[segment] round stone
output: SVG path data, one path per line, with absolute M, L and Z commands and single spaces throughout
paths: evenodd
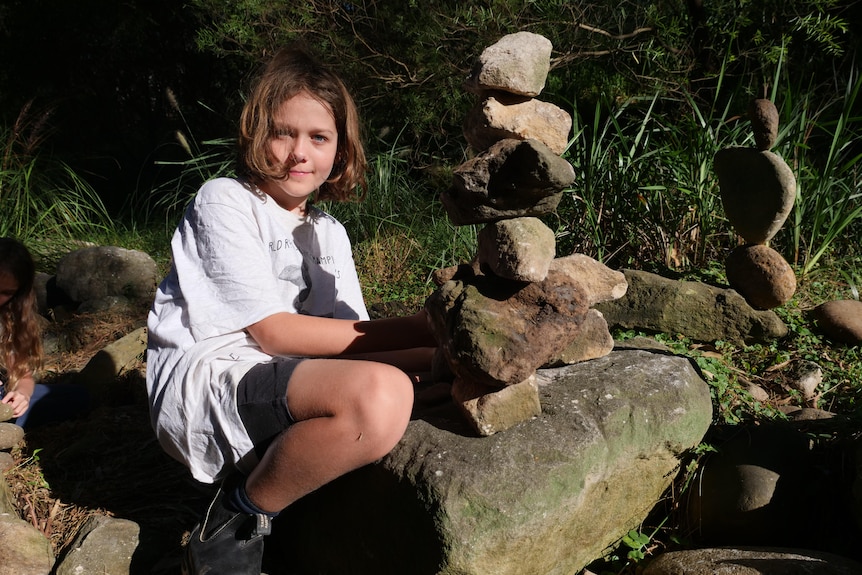
M 820 328 L 828 337 L 837 341 L 851 345 L 862 344 L 862 302 L 855 300 L 835 300 L 818 305 L 814 310 L 814 315 Z
M 777 138 L 779 119 L 777 108 L 769 99 L 756 99 L 751 102 L 748 110 L 748 114 L 751 122 L 754 138 L 758 150 L 769 150 L 774 145 Z
M 757 244 L 737 247 L 729 255 L 725 263 L 727 278 L 730 286 L 742 295 L 751 306 L 758 309 L 770 309 L 783 305 L 793 296 L 796 290 L 796 277 L 790 265 L 776 250 L 764 245 Z
M 783 225 L 793 206 L 796 194 L 796 181 L 792 170 L 780 156 L 768 151 L 761 151 L 752 148 L 730 147 L 721 150 L 714 155 L 714 167 L 719 183 L 722 202 L 727 217 L 736 232 L 749 244 L 764 243 L 773 237 Z

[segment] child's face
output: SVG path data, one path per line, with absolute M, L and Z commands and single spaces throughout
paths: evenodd
M 328 179 L 332 171 L 338 145 L 338 134 L 333 116 L 328 106 L 305 93 L 300 93 L 283 103 L 274 118 L 276 129 L 274 137 L 269 141 L 270 152 L 275 160 L 289 168 L 288 176 L 281 180 L 269 180 L 262 187 L 263 191 L 273 198 L 280 206 L 303 215 L 307 198 Z
M 0 272 L 0 307 L 2 307 L 15 296 L 19 288 L 19 283 L 13 276 L 7 273 Z

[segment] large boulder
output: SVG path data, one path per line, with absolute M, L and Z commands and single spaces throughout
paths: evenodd
M 154 296 L 159 279 L 158 268 L 154 260 L 146 253 L 139 251 L 110 246 L 95 246 L 76 250 L 66 255 L 59 261 L 56 271 L 56 287 L 64 293 L 72 302 L 98 307 L 97 302 L 114 298 L 121 298 L 133 302 L 150 302 Z
M 275 523 L 274 543 L 267 552 L 274 565 L 288 565 L 300 572 L 346 575 L 571 575 L 598 557 L 610 545 L 643 520 L 672 480 L 683 453 L 700 442 L 712 419 L 709 389 L 687 358 L 630 349 L 585 363 L 537 372 L 543 413 L 491 437 L 476 437 L 451 403 L 415 414 L 402 440 L 383 460 L 342 477 L 288 508 Z
M 0 513 L 0 569 L 0 575 L 46 575 L 51 572 L 54 562 L 53 552 L 49 541 L 42 532 L 26 521 L 22 520 L 13 514 Z
M 726 340 L 741 343 L 770 342 L 787 335 L 787 327 L 774 312 L 767 310 L 755 310 L 735 290 L 720 288 L 699 282 L 671 280 L 652 273 L 633 270 L 623 270 L 628 286 L 625 296 L 613 301 L 597 304 L 595 308 L 602 312 L 609 326 L 674 334 L 682 334 L 700 341 Z

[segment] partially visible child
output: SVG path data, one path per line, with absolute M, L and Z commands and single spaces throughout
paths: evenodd
M 172 239 L 172 269 L 159 288 L 149 318 L 147 374 L 153 424 L 164 449 L 188 466 L 195 478 L 207 484 L 223 480 L 215 498 L 190 537 L 183 563 L 184 574 L 259 575 L 268 521 L 298 499 L 334 479 L 386 455 L 402 437 L 412 412 L 413 388 L 408 372 L 429 371 L 435 344 L 424 311 L 408 317 L 369 321 L 345 229 L 339 222 L 313 205 L 313 199 L 349 200 L 364 182 L 365 160 L 355 105 L 340 79 L 300 49 L 287 49 L 275 54 L 257 78 L 240 119 L 240 178 L 218 178 L 205 183 L 184 215 Z
M 34 371 L 41 365 L 42 357 L 41 331 L 39 325 L 34 293 L 35 266 L 29 251 L 21 242 L 12 238 L 0 238 L 0 369 L 0 402 L 7 404 L 13 409 L 13 422 L 25 429 L 74 417 L 87 409 L 89 405 L 89 397 L 85 387 L 69 384 L 37 384 L 34 379 Z

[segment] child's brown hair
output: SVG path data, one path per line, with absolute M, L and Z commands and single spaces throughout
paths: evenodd
M 0 363 L 8 374 L 7 391 L 14 390 L 18 381 L 37 369 L 42 361 L 42 344 L 34 293 L 35 265 L 29 252 L 23 244 L 13 238 L 0 238 L 0 274 L 9 276 L 17 282 L 19 288 L 10 300 L 0 307 Z
M 317 200 L 347 200 L 357 196 L 365 186 L 366 160 L 360 137 L 360 125 L 356 106 L 346 87 L 337 75 L 315 60 L 307 50 L 297 45 L 279 50 L 266 64 L 255 80 L 240 118 L 239 141 L 239 154 L 240 174 L 256 186 L 269 179 L 282 179 L 287 176 L 287 167 L 276 163 L 269 152 L 269 142 L 275 135 L 274 116 L 283 103 L 297 94 L 306 93 L 327 106 L 333 115 L 338 135 L 338 144 L 334 167 L 330 176 L 317 192 Z

